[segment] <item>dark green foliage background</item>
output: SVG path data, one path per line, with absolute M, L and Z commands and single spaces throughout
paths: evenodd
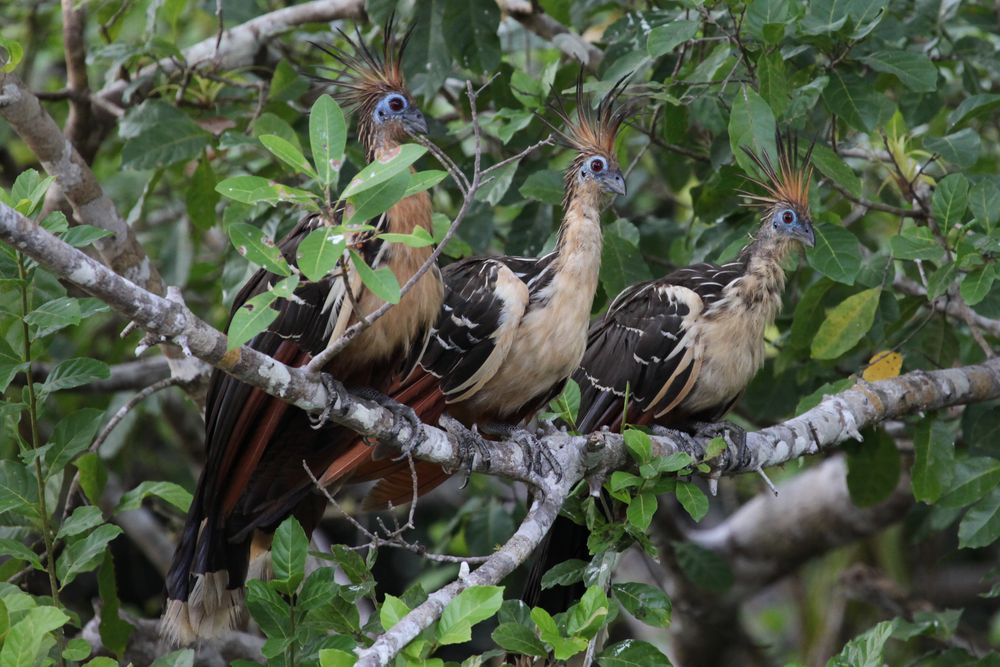
M 774 424 L 817 404 L 822 395 L 850 386 L 875 353 L 892 349 L 903 355 L 903 372 L 977 363 L 986 357 L 965 324 L 932 311 L 901 282 L 964 303 L 984 318 L 1000 318 L 997 256 L 1000 251 L 1000 64 L 995 3 L 886 0 L 619 2 L 539 0 L 543 11 L 592 41 L 605 55 L 586 77 L 586 90 L 599 96 L 625 73 L 647 98 L 618 146 L 630 191 L 608 210 L 597 314 L 621 288 L 691 262 L 733 258 L 759 221 L 739 196 L 749 167 L 739 146 L 769 150 L 777 126 L 816 143 L 811 199 L 818 246 L 793 265 L 784 307 L 768 338 L 768 362 L 734 412 L 748 428 Z M 251 68 L 161 78 L 147 99 L 132 99 L 94 158 L 93 169 L 170 284 L 180 286 L 193 311 L 222 327 L 236 289 L 255 268 L 233 249 L 228 232 L 235 223 L 249 223 L 275 239 L 302 215 L 295 205 L 243 204 L 219 196 L 214 187 L 225 178 L 249 174 L 304 188 L 309 180 L 271 155 L 256 137 L 273 133 L 308 153 L 308 109 L 327 87 L 311 78 L 326 61 L 307 40 L 343 42 L 324 25 L 298 28 L 263 47 Z M 120 340 L 121 320 L 27 264 L 28 282 L 20 280 L 13 250 L 0 251 L 0 441 L 0 551 L 12 556 L 0 569 L 9 578 L 34 561 L 19 545 L 36 545 L 38 496 L 28 444 L 21 293 L 31 293 L 30 360 L 49 364 L 84 357 L 38 409 L 51 512 L 66 474 L 81 470 L 86 496 L 95 503 L 106 483 L 129 490 L 150 479 L 175 483 L 140 487 L 131 497 L 154 511 L 166 534 L 175 530 L 204 456 L 199 411 L 175 389 L 153 396 L 124 421 L 95 456 L 83 453 L 97 429 L 131 394 L 88 394 L 84 385 L 131 357 L 137 339 Z M 993 404 L 906 419 L 901 435 L 870 431 L 862 444 L 846 447 L 851 497 L 865 507 L 891 494 L 903 470 L 910 470 L 916 503 L 903 525 L 819 558 L 792 576 L 798 593 L 783 589 L 746 613 L 746 626 L 774 662 L 824 660 L 825 600 L 837 592 L 837 574 L 856 561 L 878 567 L 903 587 L 943 566 L 984 573 L 997 562 L 1000 527 L 1000 413 Z M 378 26 L 395 8 L 413 33 L 405 64 L 409 85 L 430 124 L 430 137 L 469 172 L 473 145 L 463 80 L 487 84 L 480 98 L 487 167 L 545 137 L 546 99 L 572 88 L 578 66 L 553 45 L 502 14 L 494 0 L 370 1 L 364 38 L 378 42 Z M 392 550 L 359 565 L 341 550 L 335 558 L 356 568 L 352 591 L 310 574 L 336 601 L 310 608 L 304 588 L 297 597 L 305 634 L 279 641 L 265 619 L 272 603 L 285 613 L 294 585 L 254 586 L 250 604 L 281 665 L 290 644 L 301 644 L 300 662 L 316 661 L 319 647 L 347 650 L 363 638 L 353 606 L 359 596 L 401 596 L 382 608 L 381 624 L 422 597 L 456 572 Z M 546 148 L 503 170 L 483 191 L 447 255 L 452 258 L 478 253 L 539 254 L 552 247 L 561 212 L 561 171 L 572 157 L 566 150 Z M 148 618 L 159 613 L 161 583 L 153 568 L 114 527 L 115 501 L 81 514 L 79 532 L 63 537 L 62 601 L 72 616 L 68 638 L 90 617 L 92 598 Z M 94 90 L 116 76 L 215 35 L 214 4 L 192 0 L 107 0 L 88 3 L 88 69 Z M 512 533 L 524 502 L 500 481 L 476 477 L 465 492 L 433 496 L 420 505 L 418 538 L 435 550 L 486 555 Z M 50 93 L 65 88 L 59 4 L 15 2 L 0 7 L 0 33 L 25 49 L 17 72 L 33 90 Z M 969 664 L 941 651 L 956 621 L 876 626 L 830 664 L 875 665 L 891 632 L 899 640 L 887 644 L 889 664 Z M 54 657 L 60 617 L 47 598 L 47 575 L 33 571 L 18 579 L 34 599 L 1 584 L 0 637 L 28 612 L 40 616 L 29 639 Z M 584 602 L 612 619 L 625 612 L 654 627 L 669 623 L 669 601 L 627 582 Z M 20 172 L 41 166 L 8 126 L 0 122 L 0 185 L 17 201 L 33 202 L 31 177 L 13 183 Z M 546 623 L 508 601 L 499 613 L 499 643 L 543 653 L 573 639 L 522 631 Z M 1000 622 L 994 597 L 970 597 L 959 627 L 983 648 L 1000 644 Z M 673 549 L 686 574 L 708 590 L 726 590 L 728 568 L 688 544 Z M 727 480 L 703 522 L 714 523 L 761 490 L 754 479 Z M 888 615 L 876 606 L 851 603 L 832 651 Z M 278 7 L 278 2 L 222 2 L 227 28 Z M 654 654 L 639 644 L 614 646 L 600 664 L 651 664 Z M 654 490 L 674 492 L 691 515 L 704 515 L 700 490 L 671 480 Z M 454 216 L 462 198 L 448 179 L 432 190 L 435 211 Z M 341 186 L 365 163 L 357 145 L 349 140 Z M 356 542 L 352 529 L 332 517 L 324 527 L 334 542 Z M 494 647 L 479 629 L 470 649 L 441 655 L 454 658 Z M 123 641 L 123 628 L 109 625 L 101 634 L 110 649 Z M 771 472 L 777 480 L 794 476 L 812 460 Z M 68 104 L 56 100 L 45 107 L 63 124 Z M 660 498 L 664 509 L 689 522 L 676 503 Z M 436 644 L 430 640 L 410 656 L 422 660 Z M 628 638 L 621 622 L 611 626 L 614 641 Z M 631 529 L 649 519 L 630 509 Z M 68 661 L 87 658 L 78 642 Z M 603 547 L 621 546 L 621 531 Z M 440 168 L 425 156 L 420 169 Z

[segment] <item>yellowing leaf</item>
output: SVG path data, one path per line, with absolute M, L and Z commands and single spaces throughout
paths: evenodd
M 871 382 L 897 377 L 900 373 L 903 361 L 903 357 L 900 353 L 892 351 L 881 351 L 872 356 L 867 367 L 863 372 L 863 380 Z

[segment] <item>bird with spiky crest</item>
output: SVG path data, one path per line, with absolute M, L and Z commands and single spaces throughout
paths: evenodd
M 614 299 L 605 315 L 592 322 L 583 361 L 573 375 L 582 392 L 576 425 L 580 433 L 590 433 L 605 427 L 618 431 L 623 424 L 653 425 L 710 435 L 729 430 L 738 441 L 745 436 L 731 425 L 716 424 L 735 403 L 764 362 L 764 334 L 781 307 L 785 278 L 782 262 L 789 253 L 802 246 L 813 247 L 815 240 L 808 200 L 812 169 L 810 165 L 811 146 L 800 161 L 797 141 L 776 134 L 777 168 L 770 156 L 744 149 L 762 175 L 748 178 L 764 192 L 743 194 L 761 213 L 761 225 L 735 261 L 719 265 L 704 262 L 676 270 L 665 276 L 628 287 Z M 571 558 L 587 558 L 587 529 L 560 515 L 538 554 L 522 599 L 531 606 L 541 605 L 554 614 L 563 610 L 583 592 L 570 586 L 541 590 L 541 576 L 553 566 Z
M 633 105 L 617 105 L 625 80 L 619 81 L 592 112 L 582 92 L 582 75 L 578 78 L 575 121 L 558 99 L 553 109 L 561 124 L 553 129 L 576 157 L 565 173 L 564 211 L 555 251 L 541 257 L 474 257 L 451 264 L 443 270 L 446 299 L 426 347 L 411 375 L 390 395 L 413 408 L 426 423 L 436 423 L 446 411 L 461 441 L 488 455 L 488 446 L 472 431 L 463 429 L 475 425 L 495 435 L 509 435 L 513 426 L 531 417 L 556 395 L 582 358 L 593 299 L 597 288 L 602 247 L 601 212 L 608 195 L 625 195 L 626 185 L 614 151 L 618 134 Z M 411 474 L 407 465 L 385 460 L 368 463 L 356 473 L 358 479 L 379 479 L 366 501 L 366 506 L 376 508 L 408 502 L 413 494 Z M 418 462 L 419 493 L 425 493 L 449 476 L 442 468 Z M 327 477 L 341 473 L 333 468 Z
M 244 583 L 248 577 L 268 574 L 271 536 L 282 520 L 293 514 L 309 533 L 321 517 L 326 503 L 302 467 L 305 460 L 317 477 L 357 439 L 357 433 L 330 423 L 314 429 L 306 413 L 216 370 L 212 377 L 206 403 L 206 435 L 207 457 L 166 582 L 168 599 L 162 625 L 163 635 L 174 643 L 188 643 L 236 627 L 244 621 Z M 278 318 L 247 345 L 291 366 L 304 366 L 353 324 L 379 308 L 384 302 L 364 286 L 353 263 L 344 260 L 322 280 L 301 282 L 292 299 L 280 301 Z M 409 134 L 426 132 L 426 122 L 404 86 L 400 64 L 406 40 L 394 41 L 391 19 L 385 30 L 381 59 L 358 39 L 356 43 L 344 34 L 357 56 L 332 47 L 323 49 L 344 65 L 343 79 L 334 79 L 357 116 L 359 138 L 369 160 L 389 159 Z M 443 288 L 437 267 L 431 268 L 395 306 L 356 337 L 323 370 L 349 388 L 361 388 L 377 401 L 403 371 L 404 363 L 422 348 L 442 304 Z M 411 234 L 417 226 L 431 232 L 431 202 L 426 191 L 403 198 L 351 240 L 351 245 L 372 268 L 389 267 L 401 285 L 411 278 L 429 257 L 432 249 L 387 243 L 378 236 L 383 232 Z M 351 217 L 343 204 L 331 216 L 313 215 L 303 219 L 278 245 L 288 263 L 295 264 L 298 246 L 311 232 Z M 234 300 L 232 313 L 281 278 L 262 269 L 251 277 Z M 418 421 L 412 411 L 404 411 L 408 420 Z

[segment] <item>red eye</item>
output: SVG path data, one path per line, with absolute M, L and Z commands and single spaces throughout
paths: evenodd
M 605 166 L 603 160 L 596 158 L 591 161 L 590 166 L 591 172 L 598 173 L 604 170 Z
M 795 219 L 793 212 L 789 210 L 785 210 L 782 216 L 782 221 L 786 224 L 792 224 Z
M 403 99 L 400 97 L 393 97 L 388 100 L 388 105 L 391 110 L 395 112 L 399 112 L 403 110 L 405 105 Z

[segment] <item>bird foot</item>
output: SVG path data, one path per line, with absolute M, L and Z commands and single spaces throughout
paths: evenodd
M 320 379 L 327 395 L 326 405 L 318 415 L 312 414 L 308 415 L 311 428 L 315 430 L 321 429 L 329 422 L 331 414 L 345 415 L 346 411 L 343 407 L 346 403 L 349 395 L 343 384 L 326 373 L 320 373 Z
M 551 472 L 561 481 L 562 477 L 561 467 L 553 454 L 546 448 L 541 445 L 538 438 L 525 430 L 509 424 L 489 423 L 482 427 L 483 431 L 489 434 L 505 438 L 517 444 L 522 450 L 523 459 L 527 464 L 529 474 L 545 477 Z M 552 423 L 548 421 L 548 426 L 554 429 Z
M 689 433 L 683 430 L 675 429 L 659 425 L 652 425 L 650 428 L 650 434 L 656 436 L 660 436 L 669 438 L 684 445 L 686 449 L 695 451 L 698 444 L 694 437 Z
M 695 436 L 707 438 L 722 437 L 726 444 L 735 448 L 738 461 L 742 462 L 748 453 L 746 448 L 747 438 L 746 430 L 728 421 L 720 421 L 718 422 L 696 422 L 692 425 Z
M 466 476 L 460 488 L 465 488 L 468 484 L 474 464 L 476 453 L 480 456 L 486 469 L 490 469 L 491 459 L 490 447 L 488 443 L 479 433 L 475 425 L 470 429 L 466 427 L 456 419 L 444 413 L 439 420 L 439 425 L 455 438 L 459 446 L 459 457 L 460 461 L 459 470 L 465 470 Z
M 397 442 L 401 441 L 400 436 L 404 429 L 408 428 L 412 436 L 401 446 L 402 454 L 392 460 L 397 461 L 409 455 L 412 451 L 426 440 L 427 436 L 423 428 L 424 424 L 416 413 L 411 407 L 401 404 L 390 397 L 372 388 L 365 388 L 357 392 L 359 396 L 377 403 L 396 417 L 391 432 L 392 439 Z

